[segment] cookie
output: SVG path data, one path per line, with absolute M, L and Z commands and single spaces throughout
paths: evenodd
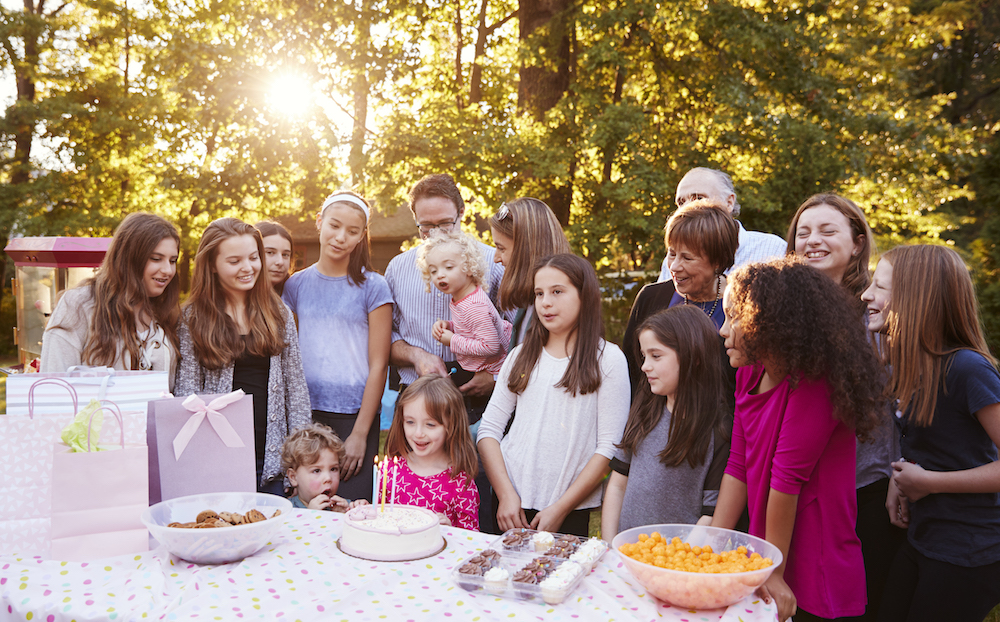
M 195 522 L 201 523 L 205 522 L 208 518 L 218 518 L 219 516 L 215 511 L 211 510 L 205 510 L 198 514 Z
M 266 520 L 266 516 L 262 513 L 256 509 L 252 509 L 245 513 L 244 518 L 245 522 L 249 523 L 253 523 L 262 521 Z

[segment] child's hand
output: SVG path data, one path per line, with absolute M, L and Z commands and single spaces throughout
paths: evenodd
M 520 506 L 520 499 L 518 495 L 514 494 L 507 498 L 499 499 L 497 513 L 498 526 L 504 531 L 515 528 L 530 528 L 528 521 L 527 521 L 523 510 Z
M 777 618 L 779 622 L 783 622 L 795 614 L 797 610 L 797 601 L 794 594 L 783 579 L 783 575 L 775 571 L 761 587 L 757 589 L 756 593 L 768 604 L 773 597 L 778 610 Z
M 310 500 L 307 505 L 308 509 L 319 510 L 323 510 L 330 509 L 332 498 L 324 493 L 320 493 Z
M 892 481 L 900 494 L 910 502 L 914 502 L 932 493 L 930 478 L 930 473 L 915 463 L 904 461 L 898 461 L 891 464 L 894 471 Z
M 450 329 L 450 323 L 443 320 L 437 320 L 432 327 L 432 334 L 434 339 L 449 347 L 453 333 Z
M 550 506 L 540 511 L 539 511 L 531 522 L 529 527 L 536 530 L 553 532 L 558 531 L 567 514 L 559 510 L 554 506 Z
M 347 509 L 349 510 L 358 507 L 371 504 L 365 499 L 358 499 L 349 502 Z
M 444 526 L 452 526 L 451 522 L 444 513 L 439 512 L 437 515 L 439 519 L 439 523 Z
M 885 507 L 887 511 L 891 524 L 901 528 L 908 528 L 909 520 L 909 514 L 908 501 L 906 497 L 901 495 L 893 479 L 890 479 Z

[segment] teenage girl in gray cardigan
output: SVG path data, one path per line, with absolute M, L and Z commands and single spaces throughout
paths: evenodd
M 293 314 L 280 300 L 265 279 L 261 279 L 263 248 L 261 237 L 253 227 L 235 218 L 222 218 L 211 223 L 203 235 L 196 258 L 191 295 L 184 308 L 178 330 L 180 357 L 175 386 L 175 395 L 228 393 L 240 387 L 254 397 L 258 489 L 283 495 L 283 474 L 280 468 L 280 454 L 285 438 L 290 432 L 311 422 L 311 408 L 303 371 Z

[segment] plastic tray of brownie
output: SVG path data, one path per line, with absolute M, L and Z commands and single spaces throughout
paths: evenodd
M 579 563 L 588 570 L 599 561 L 609 548 L 606 542 L 597 538 L 585 539 L 575 535 L 555 533 L 519 528 L 515 528 L 507 531 L 491 543 L 490 548 L 498 551 L 505 555 L 532 557 L 540 555 L 556 559 L 566 559 Z
M 553 605 L 561 603 L 579 584 L 589 572 L 586 568 L 574 562 L 541 556 L 526 559 L 521 555 L 505 555 L 492 549 L 488 549 L 473 557 L 465 560 L 452 572 L 452 579 L 462 588 L 471 592 L 480 591 L 502 597 L 528 601 L 534 600 Z

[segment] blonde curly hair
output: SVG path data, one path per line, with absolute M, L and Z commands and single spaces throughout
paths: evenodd
M 432 281 L 427 256 L 435 249 L 450 245 L 456 245 L 462 258 L 461 269 L 468 277 L 485 291 L 488 291 L 488 285 L 485 281 L 485 269 L 483 256 L 475 240 L 461 232 L 453 232 L 451 233 L 439 233 L 431 236 L 418 248 L 417 257 L 417 265 L 421 272 L 424 279 L 427 293 L 431 291 Z

